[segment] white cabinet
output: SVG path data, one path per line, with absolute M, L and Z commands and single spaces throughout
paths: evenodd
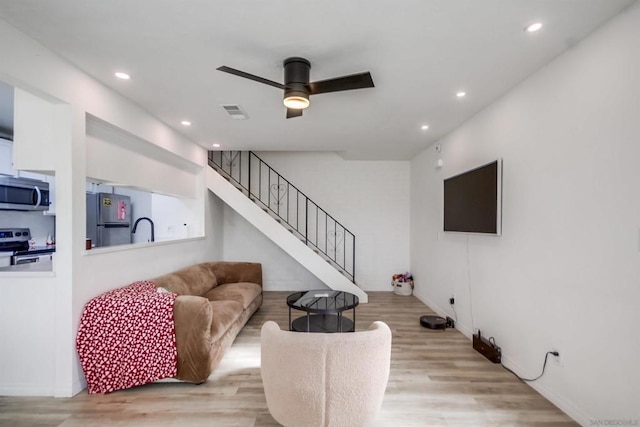
M 46 180 L 46 176 L 42 174 L 26 171 L 18 170 L 15 175 L 22 178 L 26 178 L 40 181 L 44 181 Z
M 13 166 L 13 144 L 11 141 L 1 138 L 0 139 L 0 174 L 5 175 L 15 176 L 16 172 Z
M 56 156 L 55 149 L 58 145 L 57 138 L 65 138 L 68 136 L 62 134 L 67 128 L 65 124 L 68 123 L 71 129 L 71 121 L 62 114 L 70 108 L 65 104 L 54 104 L 37 96 L 15 87 L 14 94 L 14 121 L 13 138 L 15 142 L 14 149 L 14 167 L 23 170 L 55 171 L 55 160 Z

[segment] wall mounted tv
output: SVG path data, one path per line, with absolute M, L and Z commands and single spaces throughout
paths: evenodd
M 456 232 L 479 233 L 501 235 L 502 164 L 502 160 L 498 159 L 482 166 L 451 177 L 444 180 L 444 231 Z

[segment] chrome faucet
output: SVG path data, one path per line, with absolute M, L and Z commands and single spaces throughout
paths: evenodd
M 146 220 L 149 221 L 151 228 L 151 242 L 154 242 L 155 240 L 154 227 L 154 223 L 150 218 L 146 217 L 139 217 L 135 222 L 132 230 L 132 234 L 135 233 L 139 222 L 142 220 Z

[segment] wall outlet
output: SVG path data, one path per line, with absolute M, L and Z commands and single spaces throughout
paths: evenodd
M 558 356 L 550 355 L 549 356 L 554 364 L 560 367 L 564 367 L 563 354 L 560 350 L 556 349 L 551 350 L 554 351 L 558 352 L 559 355 Z

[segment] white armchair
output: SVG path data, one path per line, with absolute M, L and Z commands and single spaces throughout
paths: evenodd
M 282 331 L 275 322 L 268 321 L 261 328 L 261 371 L 268 408 L 274 419 L 285 426 L 299 427 L 322 426 L 336 427 L 341 426 L 351 427 L 360 426 L 373 419 L 382 404 L 390 370 L 391 331 L 384 322 L 373 322 L 367 331 L 348 333 L 307 333 Z

